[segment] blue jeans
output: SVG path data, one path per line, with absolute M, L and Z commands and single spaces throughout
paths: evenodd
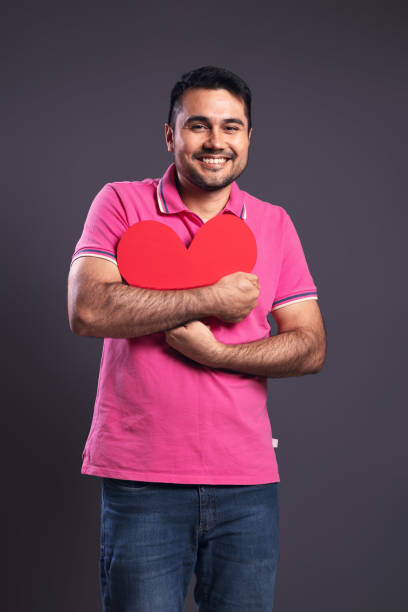
M 102 478 L 101 503 L 100 582 L 104 612 L 183 612 L 185 600 L 194 571 L 196 578 L 194 598 L 201 612 L 219 612 L 242 611 L 271 612 L 273 608 L 274 590 L 279 556 L 279 526 L 278 483 L 255 485 L 192 485 L 149 482 Z

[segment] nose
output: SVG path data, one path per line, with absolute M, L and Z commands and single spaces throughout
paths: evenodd
M 205 148 L 213 149 L 216 150 L 220 150 L 224 149 L 224 142 L 222 130 L 221 130 L 215 126 L 208 131 L 206 140 L 204 144 Z

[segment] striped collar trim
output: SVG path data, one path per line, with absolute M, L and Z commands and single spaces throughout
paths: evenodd
M 189 210 L 182 201 L 176 186 L 175 179 L 175 165 L 173 162 L 169 167 L 159 182 L 156 189 L 158 207 L 161 213 L 168 214 L 176 213 Z M 229 211 L 245 220 L 247 217 L 247 209 L 240 190 L 235 181 L 231 184 L 231 190 L 230 197 L 222 212 Z
M 169 211 L 166 204 L 162 190 L 163 188 L 162 184 L 162 180 L 161 178 L 157 186 L 157 196 L 158 204 L 159 208 L 162 213 L 169 213 Z

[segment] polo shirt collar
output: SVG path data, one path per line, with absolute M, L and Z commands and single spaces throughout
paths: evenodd
M 176 168 L 173 162 L 167 169 L 157 186 L 157 202 L 160 212 L 167 214 L 177 213 L 185 211 L 191 212 L 182 201 L 176 185 L 175 172 Z M 244 220 L 247 216 L 245 203 L 243 199 L 243 195 L 235 180 L 231 185 L 231 190 L 229 200 L 221 212 L 230 211 Z

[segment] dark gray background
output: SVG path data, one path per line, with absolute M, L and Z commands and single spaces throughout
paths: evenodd
M 406 366 L 405 358 L 407 290 L 403 241 L 406 231 L 406 121 L 407 15 L 402 3 L 210 2 L 171 2 L 15 3 L 3 24 L 4 59 L 2 196 L 4 213 L 7 299 L 3 304 L 3 429 L 2 556 L 6 562 L 8 591 L 1 591 L 6 611 L 100 612 L 97 557 L 99 550 L 99 478 L 80 475 L 81 455 L 91 423 L 102 340 L 75 337 L 68 327 L 66 288 L 70 260 L 94 194 L 107 182 L 161 176 L 172 160 L 164 145 L 164 130 L 170 89 L 183 71 L 211 63 L 229 68 L 245 78 L 252 89 L 254 130 L 249 166 L 238 182 L 242 189 L 287 208 L 297 227 L 319 295 L 329 339 L 326 365 L 320 375 L 269 381 L 271 422 L 274 436 L 279 438 L 278 460 L 281 478 L 281 560 L 276 589 L 276 612 L 402 611 L 407 609 L 406 578 L 407 465 Z M 185 610 L 195 610 L 192 595 L 193 578 Z

